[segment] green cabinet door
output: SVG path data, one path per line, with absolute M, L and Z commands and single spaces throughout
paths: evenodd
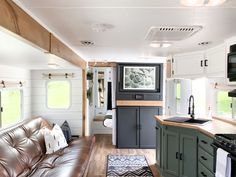
M 180 158 L 179 156 L 180 162 L 180 177 L 197 177 L 197 139 L 196 135 L 191 135 L 191 131 L 190 133 L 181 132 L 180 135 Z
M 164 138 L 164 147 L 163 151 L 164 155 L 163 164 L 164 162 L 164 167 L 163 176 L 168 177 L 178 177 L 179 175 L 179 137 L 179 132 L 165 129 L 164 132 L 163 136 Z M 168 129 L 173 127 L 165 127 L 168 128 Z
M 162 126 L 158 124 L 158 123 L 157 121 L 156 128 L 156 163 L 159 170 L 160 171 L 162 171 L 162 154 L 163 156 L 162 149 L 163 149 L 162 146 L 163 145 L 162 142 Z

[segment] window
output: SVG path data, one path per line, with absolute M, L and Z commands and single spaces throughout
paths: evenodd
M 228 98 L 228 91 L 218 91 L 217 94 L 217 115 L 219 116 L 230 117 L 231 119 L 232 115 L 232 100 L 229 96 Z
M 8 90 L 1 90 L 1 105 L 2 109 L 1 116 L 1 127 L 5 127 L 12 124 L 17 122 L 21 119 L 22 111 L 22 91 L 18 89 L 10 89 Z
M 176 86 L 176 112 L 179 113 L 180 113 L 180 107 L 181 93 L 181 85 L 180 81 L 177 81 Z
M 67 109 L 70 107 L 71 99 L 71 86 L 70 82 L 66 81 L 49 81 L 47 84 L 47 104 L 48 108 L 55 109 Z

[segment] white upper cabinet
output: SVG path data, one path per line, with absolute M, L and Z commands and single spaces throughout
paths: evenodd
M 191 78 L 204 77 L 202 76 L 209 77 L 225 77 L 226 63 L 226 48 L 224 44 L 223 44 L 206 51 L 195 52 L 182 54 L 175 55 L 173 56 L 172 67 L 172 77 L 177 78 Z
M 221 77 L 225 77 L 226 61 L 226 48 L 224 44 L 223 44 L 211 49 L 210 49 L 206 51 L 206 72 L 207 76 L 214 76 Z
M 193 52 L 195 53 L 190 53 L 175 55 L 173 58 L 172 65 L 173 63 L 173 72 L 172 70 L 173 77 L 177 77 L 190 78 L 195 76 L 198 75 L 198 76 L 203 74 L 204 72 L 204 52 Z

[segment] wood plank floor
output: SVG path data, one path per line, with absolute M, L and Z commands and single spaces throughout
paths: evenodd
M 112 136 L 110 135 L 95 135 L 96 139 L 96 142 L 93 150 L 92 153 L 88 169 L 87 176 L 88 177 L 106 177 L 107 156 L 107 155 L 111 154 L 118 155 L 145 155 L 147 159 L 149 166 L 150 166 L 153 173 L 154 177 L 160 177 L 157 170 L 155 166 L 155 150 L 151 149 L 116 149 L 112 144 Z

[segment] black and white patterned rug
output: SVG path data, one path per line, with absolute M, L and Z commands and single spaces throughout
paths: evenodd
M 153 175 L 147 163 L 145 156 L 135 155 L 108 155 L 107 160 L 107 177 L 153 177 Z

